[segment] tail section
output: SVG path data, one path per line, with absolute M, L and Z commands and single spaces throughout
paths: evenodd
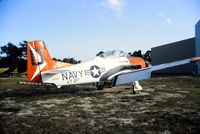
M 27 77 L 28 81 L 40 83 L 42 82 L 41 72 L 44 71 L 50 70 L 54 68 L 55 64 L 55 63 L 52 59 L 46 47 L 44 42 L 42 41 L 31 41 L 27 43 Z

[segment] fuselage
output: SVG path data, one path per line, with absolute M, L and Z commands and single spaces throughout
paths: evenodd
M 98 53 L 96 58 L 88 62 L 83 63 L 74 65 L 69 63 L 59 62 L 52 59 L 44 42 L 39 40 L 34 41 L 27 42 L 27 80 L 31 82 L 38 83 L 50 83 L 54 84 L 58 87 L 65 85 L 71 85 L 89 83 L 96 83 L 100 84 L 105 81 L 109 80 L 113 80 L 112 83 L 113 86 L 121 85 L 135 81 L 142 80 L 150 78 L 152 70 L 154 71 L 190 63 L 200 61 L 200 57 L 195 57 L 173 62 L 161 64 L 159 65 L 147 67 L 146 63 L 145 63 L 144 59 L 137 57 L 128 57 L 123 51 L 119 50 L 115 50 L 103 52 L 102 51 Z
M 70 85 L 88 83 L 99 82 L 102 76 L 108 72 L 110 70 L 117 68 L 117 67 L 130 65 L 128 58 L 124 57 L 114 57 L 108 58 L 96 57 L 95 59 L 88 62 L 78 64 L 67 67 L 57 69 L 54 71 L 59 71 L 61 72 L 56 74 L 54 73 L 52 74 L 47 71 L 41 73 L 42 75 L 42 79 L 43 83 L 53 83 L 57 85 L 57 86 Z M 117 73 L 119 72 L 115 72 L 113 73 Z
M 37 83 L 50 83 L 54 84 L 59 87 L 65 85 L 70 85 L 88 83 L 102 82 L 103 81 L 111 80 L 117 75 L 118 75 L 123 72 L 124 73 L 129 71 L 133 71 L 135 69 L 145 68 L 146 66 L 144 60 L 141 58 L 134 57 L 130 58 L 127 58 L 127 56 L 123 51 L 119 50 L 114 50 L 103 52 L 98 53 L 96 58 L 93 60 L 84 63 L 76 64 L 72 64 L 60 62 L 52 60 L 52 59 L 48 51 L 46 46 L 43 41 L 32 41 L 27 43 L 27 77 L 28 81 L 34 82 Z

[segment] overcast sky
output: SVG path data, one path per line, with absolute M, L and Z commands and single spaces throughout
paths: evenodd
M 194 27 L 200 18 L 200 0 L 0 0 L 0 46 L 5 45 L 9 42 L 16 44 L 25 40 L 29 41 L 32 40 L 44 40 L 52 56 L 57 58 L 72 57 L 85 61 L 94 58 L 97 53 L 102 50 L 104 51 L 116 49 L 128 52 L 141 49 L 144 52 L 152 48 L 153 47 L 189 38 L 194 37 Z

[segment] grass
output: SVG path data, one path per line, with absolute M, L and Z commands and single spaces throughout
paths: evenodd
M 10 68 L 0 68 L 0 74 L 8 70 Z
M 106 89 L 102 91 L 97 91 L 89 85 L 79 86 L 64 87 L 60 89 L 55 89 L 55 87 L 47 86 L 19 85 L 16 81 L 26 81 L 23 79 L 0 79 L 0 83 L 1 87 L 0 92 L 0 133 L 71 133 L 168 133 L 196 133 L 200 131 L 199 127 L 200 125 L 200 81 L 199 77 L 191 77 L 169 76 L 171 77 L 158 78 L 154 78 L 141 82 L 144 90 L 142 94 L 136 95 L 131 94 L 131 86 L 124 86 L 111 89 Z

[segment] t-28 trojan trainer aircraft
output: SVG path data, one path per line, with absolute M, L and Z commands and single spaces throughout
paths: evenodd
M 96 83 L 97 88 L 103 88 L 104 82 L 108 81 L 112 82 L 112 86 L 116 86 L 128 83 L 133 83 L 133 92 L 140 91 L 142 90 L 142 88 L 137 81 L 150 78 L 152 71 L 160 70 L 162 69 L 180 65 L 198 61 L 200 61 L 200 57 L 195 57 L 183 60 L 173 62 L 154 66 L 148 66 L 142 58 L 134 57 L 127 57 L 123 51 L 116 50 L 104 52 L 100 53 L 95 59 L 88 62 L 77 64 L 72 64 L 60 62 L 52 60 L 52 59 L 48 51 L 46 46 L 43 41 L 31 41 L 27 43 L 27 77 L 28 81 L 36 83 L 48 83 L 55 84 L 58 88 L 65 85 L 71 85 L 89 83 Z

